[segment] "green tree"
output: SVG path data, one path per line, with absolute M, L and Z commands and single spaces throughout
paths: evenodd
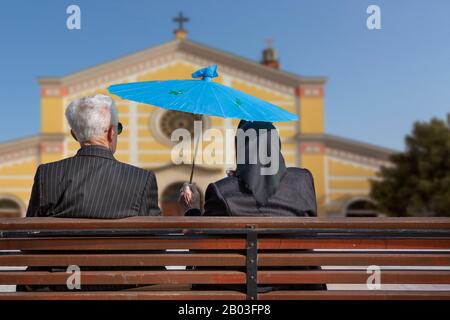
M 371 195 L 378 203 L 380 211 L 393 216 L 450 216 L 450 114 L 447 114 L 447 122 L 435 118 L 428 122 L 415 122 L 412 133 L 406 137 L 406 152 L 392 155 L 390 159 L 394 166 L 381 168 L 379 175 L 380 180 L 371 182 Z

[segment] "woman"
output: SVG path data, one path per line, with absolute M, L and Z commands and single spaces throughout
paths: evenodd
M 239 124 L 235 139 L 237 170 L 225 178 L 216 182 L 209 184 L 205 194 L 204 211 L 201 215 L 199 193 L 194 184 L 184 184 L 180 192 L 180 204 L 185 208 L 185 215 L 190 216 L 200 215 L 209 216 L 251 216 L 258 217 L 265 216 L 280 217 L 284 216 L 313 217 L 317 216 L 317 209 L 313 178 L 311 174 L 307 169 L 295 168 L 286 168 L 284 159 L 281 153 L 281 144 L 276 130 L 272 123 L 264 122 L 251 122 L 242 120 Z M 273 290 L 326 290 L 326 285 L 316 284 L 280 285 L 274 284 L 266 287 L 259 287 L 258 292 L 265 292 Z M 220 288 L 244 291 L 244 287 L 233 285 L 224 285 Z M 195 289 L 211 289 L 210 285 L 197 285 Z M 306 270 L 319 270 L 319 266 L 302 267 Z M 282 270 L 289 270 L 291 267 L 283 267 Z M 273 167 L 277 169 L 267 174 Z M 272 268 L 264 268 L 264 270 L 276 270 Z M 297 266 L 292 270 L 299 270 Z M 202 267 L 202 269 L 212 269 Z
M 205 195 L 204 216 L 288 216 L 313 217 L 317 215 L 317 209 L 313 178 L 310 172 L 306 169 L 290 167 L 286 168 L 284 159 L 281 153 L 281 146 L 277 131 L 271 122 L 254 122 L 242 120 L 239 125 L 236 135 L 236 156 L 237 162 L 236 171 L 230 173 L 228 177 L 208 185 Z M 185 216 L 201 215 L 199 195 L 195 185 L 185 183 L 181 191 L 180 203 L 185 210 Z M 267 146 L 267 154 L 272 161 L 266 162 L 259 154 L 263 143 Z M 270 174 L 264 174 L 264 170 L 268 171 L 272 165 L 279 168 Z M 257 133 L 252 137 L 249 133 Z M 238 143 L 244 139 L 244 143 Z M 246 161 L 238 161 L 242 159 Z

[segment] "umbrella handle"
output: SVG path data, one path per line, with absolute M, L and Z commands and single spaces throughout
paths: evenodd
M 189 182 L 190 185 L 192 183 L 194 171 L 195 165 L 195 161 L 198 150 L 198 148 L 200 137 L 202 135 L 199 135 L 196 140 L 195 148 L 192 163 L 191 172 Z M 202 115 L 199 115 L 193 114 L 194 123 L 197 120 L 202 120 Z

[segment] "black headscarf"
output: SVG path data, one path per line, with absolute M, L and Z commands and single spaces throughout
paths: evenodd
M 286 172 L 286 168 L 284 159 L 281 153 L 281 143 L 277 131 L 271 122 L 249 121 L 241 120 L 239 124 L 235 139 L 236 157 L 237 163 L 240 155 L 242 157 L 245 155 L 245 163 L 238 163 L 236 169 L 236 175 L 242 185 L 252 193 L 256 201 L 259 206 L 264 206 L 272 195 L 276 192 L 283 177 Z M 259 155 L 260 149 L 265 141 L 267 144 L 267 149 L 263 153 L 272 158 L 272 152 L 278 152 L 278 170 L 272 174 L 268 175 L 261 174 L 262 169 L 271 167 L 271 162 L 264 164 Z M 246 132 L 251 129 L 255 130 L 257 139 L 245 138 L 244 146 L 238 146 L 238 134 Z M 276 139 L 278 140 L 278 150 L 272 150 L 271 145 L 271 139 L 272 137 L 271 130 L 274 130 Z M 266 136 L 266 141 L 263 140 L 262 136 Z M 242 152 L 246 152 L 243 156 Z

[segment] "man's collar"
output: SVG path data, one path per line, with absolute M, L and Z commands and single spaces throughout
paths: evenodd
M 77 153 L 76 156 L 94 156 L 101 157 L 113 160 L 115 160 L 115 159 L 110 149 L 100 145 L 87 145 L 80 148 Z

